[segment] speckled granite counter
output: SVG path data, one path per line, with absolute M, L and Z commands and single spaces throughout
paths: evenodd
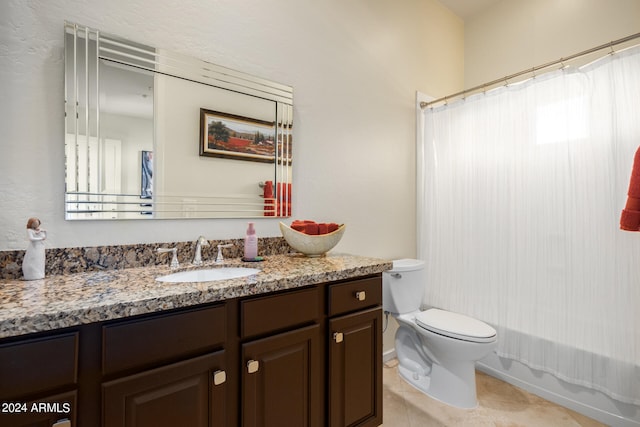
M 0 281 L 0 338 L 50 330 L 72 326 L 212 302 L 233 298 L 380 273 L 393 267 L 391 261 L 341 254 L 331 254 L 320 258 L 309 258 L 299 255 L 277 255 L 265 257 L 265 261 L 260 263 L 245 263 L 238 259 L 228 259 L 221 266 L 244 266 L 261 269 L 260 273 L 248 277 L 210 282 L 188 283 L 166 283 L 155 281 L 156 277 L 175 272 L 167 266 L 155 266 L 53 276 L 34 281 L 12 280 Z M 220 266 L 210 262 L 201 267 L 185 267 L 175 271 Z

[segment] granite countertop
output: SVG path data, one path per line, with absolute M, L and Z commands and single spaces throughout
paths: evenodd
M 262 263 L 246 263 L 238 259 L 227 259 L 222 265 L 207 261 L 203 266 L 195 267 L 185 264 L 177 270 L 172 270 L 166 265 L 51 276 L 41 280 L 28 281 L 20 280 L 0 280 L 0 338 L 15 336 L 119 318 L 258 294 L 379 273 L 392 268 L 392 261 L 342 254 L 329 254 L 325 257 L 310 258 L 299 255 L 281 255 L 267 256 Z M 183 270 L 221 267 L 256 267 L 262 271 L 255 275 L 233 279 L 208 282 L 186 283 L 168 283 L 155 281 L 156 277 Z

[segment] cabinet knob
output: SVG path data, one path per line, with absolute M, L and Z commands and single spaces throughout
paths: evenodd
M 343 333 L 339 332 L 334 332 L 333 334 L 333 338 L 336 343 L 341 343 L 343 340 Z
M 213 384 L 216 386 L 220 385 L 226 382 L 226 372 L 222 370 L 218 370 L 213 373 Z
M 52 427 L 71 427 L 71 421 L 67 419 L 57 420 L 53 425 L 52 423 Z
M 359 291 L 355 293 L 355 296 L 358 301 L 364 301 L 366 298 L 366 292 L 364 291 Z
M 247 363 L 247 372 L 250 374 L 257 372 L 259 369 L 259 362 L 255 360 L 249 360 Z

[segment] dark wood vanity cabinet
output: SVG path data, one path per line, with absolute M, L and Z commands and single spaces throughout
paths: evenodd
M 243 427 L 323 426 L 324 406 L 322 375 L 324 360 L 321 344 L 321 321 L 323 317 L 323 287 L 313 286 L 308 288 L 241 300 L 240 305 L 241 388 L 240 420 Z
M 329 337 L 328 354 L 328 425 L 337 427 L 358 426 L 377 426 L 382 424 L 382 313 L 381 309 L 382 295 L 379 278 L 368 278 L 329 286 L 329 306 L 328 333 Z
M 382 423 L 382 384 L 381 275 L 310 286 L 249 297 L 230 299 L 223 302 L 81 326 L 60 331 L 0 340 L 0 405 L 9 402 L 58 402 L 64 413 L 51 413 L 52 405 L 46 413 L 12 414 L 0 413 L 0 426 L 59 427 L 187 427 L 376 426 Z

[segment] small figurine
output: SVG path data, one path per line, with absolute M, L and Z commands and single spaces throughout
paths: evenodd
M 22 265 L 23 274 L 25 280 L 32 280 L 43 279 L 45 276 L 45 248 L 44 241 L 46 238 L 46 231 L 40 228 L 41 223 L 38 218 L 30 218 L 27 223 L 27 235 L 30 242 L 25 254 Z

